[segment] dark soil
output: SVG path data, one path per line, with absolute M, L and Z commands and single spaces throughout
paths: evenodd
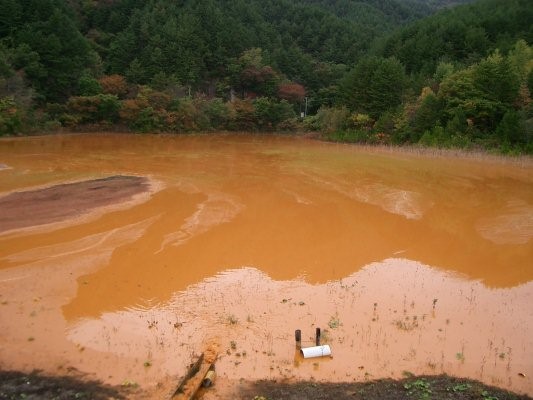
M 110 205 L 130 199 L 134 195 L 147 191 L 149 187 L 149 182 L 147 178 L 135 176 L 122 176 L 118 175 L 105 178 L 73 183 L 62 184 L 35 190 L 14 192 L 0 198 L 0 232 L 61 221 L 84 214 L 98 207 Z
M 72 377 L 53 377 L 41 375 L 37 371 L 30 374 L 14 371 L 0 371 L 0 399 L 7 399 L 12 400 L 17 399 L 55 399 L 59 400 L 68 399 L 91 399 L 95 400 L 106 399 L 125 399 L 126 397 L 121 392 L 121 388 L 119 389 L 104 385 L 96 381 L 85 381 Z
M 430 399 L 434 400 L 449 399 L 464 400 L 468 399 L 485 400 L 524 400 L 532 398 L 525 395 L 519 395 L 497 388 L 487 386 L 479 382 L 466 379 L 453 378 L 445 375 L 437 376 L 413 376 L 397 381 L 388 379 L 361 383 L 320 383 L 310 382 L 288 383 L 272 381 L 258 381 L 242 393 L 242 399 L 257 400 L 324 400 L 328 399 L 335 400 L 389 400 L 410 399 L 415 400 Z
M 242 386 L 238 398 L 244 400 L 400 400 L 422 400 L 426 399 L 439 400 L 532 400 L 529 396 L 516 394 L 467 379 L 455 378 L 444 375 L 437 376 L 414 376 L 398 381 L 388 379 L 359 383 L 330 383 L 304 382 L 258 381 L 251 384 Z M 59 400 L 68 399 L 126 399 L 137 393 L 134 389 L 127 387 L 113 387 L 104 385 L 97 381 L 88 381 L 73 377 L 50 377 L 35 372 L 28 374 L 12 371 L 0 371 L 0 399 L 55 399 Z

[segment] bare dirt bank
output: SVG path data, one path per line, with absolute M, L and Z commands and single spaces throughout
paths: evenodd
M 117 175 L 104 178 L 72 183 L 66 183 L 40 189 L 10 193 L 0 198 L 0 233 L 5 231 L 42 225 L 65 220 L 84 214 L 96 208 L 110 205 L 129 199 L 133 196 L 148 191 L 149 183 L 147 178 L 136 176 L 127 176 Z

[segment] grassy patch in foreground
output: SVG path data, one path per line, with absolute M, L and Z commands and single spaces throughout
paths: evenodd
M 324 400 L 328 399 L 341 400 L 398 400 L 403 399 L 422 400 L 426 399 L 439 400 L 449 399 L 466 400 L 521 400 L 532 399 L 528 396 L 515 394 L 495 387 L 491 387 L 472 380 L 452 377 L 444 375 L 436 376 L 411 376 L 398 381 L 389 379 L 358 383 L 334 383 L 302 382 L 290 383 L 275 381 L 259 381 L 254 384 L 242 394 L 241 399 L 260 400 L 290 400 L 305 399 Z

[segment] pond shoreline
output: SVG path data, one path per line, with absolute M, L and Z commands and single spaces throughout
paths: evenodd
M 345 141 L 337 141 L 329 139 L 321 133 L 313 131 L 305 132 L 259 131 L 208 131 L 173 133 L 164 132 L 142 133 L 121 129 L 99 130 L 95 128 L 76 130 L 75 131 L 65 130 L 17 136 L 8 136 L 0 137 L 0 141 L 18 138 L 31 138 L 61 135 L 132 135 L 137 136 L 154 135 L 167 137 L 178 136 L 220 136 L 239 136 L 243 135 L 256 136 L 268 136 L 293 137 L 318 141 L 335 145 L 349 146 L 355 148 L 391 154 L 396 153 L 421 157 L 444 158 L 456 158 L 470 160 L 495 162 L 520 165 L 526 167 L 533 167 L 533 155 L 507 155 L 480 149 L 446 148 L 430 147 L 417 144 L 393 145 L 356 143 Z

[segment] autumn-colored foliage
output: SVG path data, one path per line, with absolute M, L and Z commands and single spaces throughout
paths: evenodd
M 119 115 L 122 120 L 128 124 L 133 123 L 139 116 L 142 110 L 148 106 L 147 100 L 142 99 L 127 99 L 122 102 L 122 106 L 119 112 Z
M 70 97 L 67 103 L 67 109 L 70 113 L 79 115 L 88 116 L 96 113 L 98 106 L 98 100 L 96 96 L 74 96 Z
M 275 77 L 276 75 L 275 71 L 269 66 L 265 66 L 258 68 L 251 66 L 244 69 L 241 74 L 241 79 L 243 84 L 252 85 L 265 82 Z
M 114 122 L 119 116 L 119 112 L 121 105 L 116 95 L 102 94 L 94 96 L 76 96 L 70 97 L 66 105 L 67 112 L 77 120 L 82 123 L 91 123 L 107 121 L 108 122 Z
M 284 83 L 279 86 L 278 90 L 278 94 L 279 98 L 284 99 L 290 102 L 295 102 L 300 101 L 304 99 L 306 94 L 305 88 L 301 85 L 297 83 Z
M 248 100 L 237 100 L 229 104 L 229 114 L 231 115 L 230 128 L 236 130 L 254 130 L 256 123 L 255 108 L 252 101 Z
M 115 95 L 121 97 L 125 96 L 128 91 L 128 85 L 125 78 L 123 76 L 116 74 L 111 75 L 106 75 L 100 78 L 98 81 L 102 89 L 103 93 Z
M 166 93 L 161 92 L 157 91 L 151 91 L 146 93 L 144 97 L 149 104 L 155 109 L 164 109 L 168 108 L 172 100 L 172 98 Z

